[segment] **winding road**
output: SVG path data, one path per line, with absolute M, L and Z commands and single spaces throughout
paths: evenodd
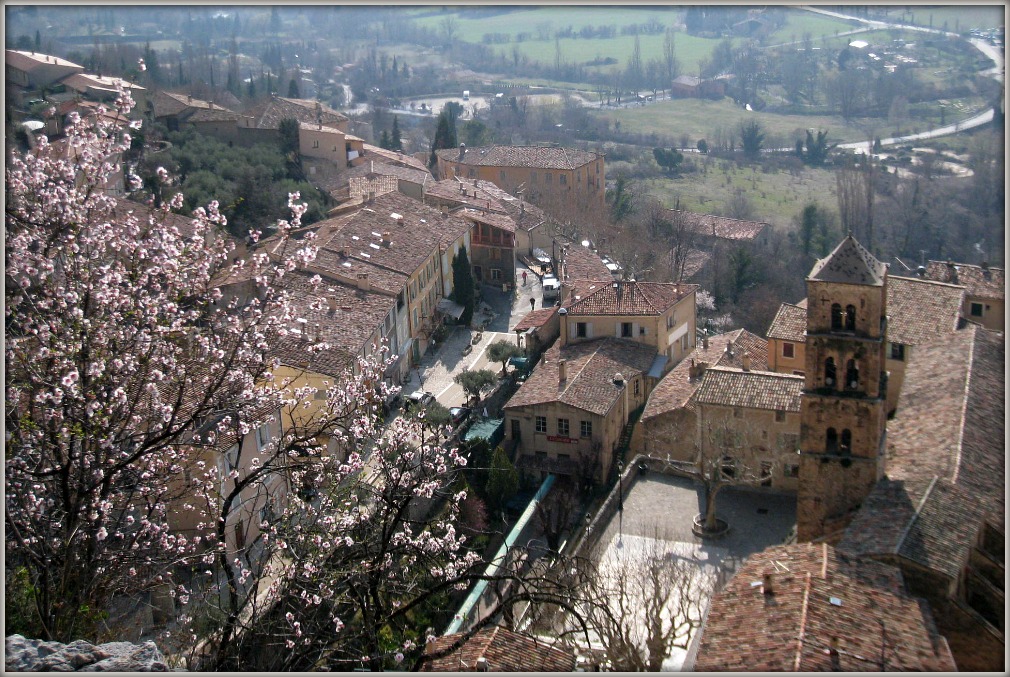
M 990 109 L 967 119 L 920 133 L 902 136 L 880 139 L 881 146 L 894 145 L 946 136 L 987 124 L 993 120 L 994 109 Z M 800 9 L 835 18 L 854 21 L 865 24 L 872 29 L 894 29 L 914 31 L 956 38 L 961 38 L 958 34 L 943 30 L 898 23 L 891 23 L 843 14 L 811 6 L 799 6 Z M 1002 50 L 982 40 L 972 39 L 968 41 L 994 63 L 993 67 L 981 73 L 1003 83 L 1005 66 L 1004 55 Z M 858 142 L 839 144 L 837 148 L 850 149 L 864 153 L 870 152 L 871 142 Z

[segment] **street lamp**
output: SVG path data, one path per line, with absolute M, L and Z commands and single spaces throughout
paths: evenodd
M 619 535 L 618 546 L 619 548 L 623 546 L 623 471 L 624 465 L 622 461 L 618 461 L 617 466 L 619 474 L 619 501 L 618 505 L 619 521 Z

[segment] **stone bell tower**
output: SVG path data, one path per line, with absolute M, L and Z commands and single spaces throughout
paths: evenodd
M 804 542 L 823 537 L 833 543 L 884 472 L 887 376 L 885 369 L 885 350 L 887 331 L 886 300 L 887 268 L 849 234 L 826 258 L 816 263 L 807 279 L 807 318 L 804 389 L 801 400 L 800 461 L 797 504 L 797 538 Z

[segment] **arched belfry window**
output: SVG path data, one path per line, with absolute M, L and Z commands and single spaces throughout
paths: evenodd
M 856 389 L 859 385 L 859 370 L 854 358 L 847 361 L 845 383 L 845 387 L 851 389 Z
M 843 429 L 840 440 L 840 451 L 842 456 L 851 456 L 851 441 L 852 437 L 850 429 Z
M 841 330 L 843 326 L 842 312 L 840 304 L 834 303 L 831 307 L 831 330 Z
M 834 359 L 833 357 L 828 357 L 825 361 L 824 376 L 826 386 L 834 386 L 836 379 L 836 369 Z
M 856 308 L 852 305 L 847 305 L 845 315 L 845 329 L 849 331 L 855 331 L 856 317 Z
M 837 431 L 833 428 L 828 427 L 826 434 L 826 453 L 836 454 L 839 450 L 839 441 Z

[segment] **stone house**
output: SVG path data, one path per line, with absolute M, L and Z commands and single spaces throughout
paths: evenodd
M 642 454 L 658 458 L 668 457 L 673 460 L 688 461 L 694 459 L 698 448 L 697 408 L 693 398 L 707 369 L 713 366 L 724 366 L 742 368 L 744 355 L 748 355 L 754 369 L 763 370 L 767 359 L 767 344 L 763 339 L 742 329 L 707 338 L 691 352 L 689 357 L 676 365 L 662 377 L 653 390 L 633 434 L 631 443 L 632 455 Z
M 604 336 L 613 336 L 650 346 L 658 355 L 657 378 L 686 357 L 694 346 L 696 334 L 695 295 L 698 285 L 610 280 L 590 283 L 580 282 L 573 284 L 571 295 L 561 305 L 561 341 L 564 346 Z
M 1004 330 L 1005 316 L 1004 300 L 1005 292 L 1005 269 L 989 266 L 986 262 L 979 265 L 972 265 L 948 261 L 944 262 L 930 260 L 920 276 L 926 279 L 966 287 L 962 315 L 966 319 L 980 324 L 988 329 L 1000 331 Z
M 733 468 L 733 473 L 749 482 L 754 478 L 768 478 L 761 481 L 761 486 L 790 491 L 796 491 L 799 474 L 799 444 L 800 400 L 804 377 L 751 370 L 749 355 L 741 357 L 742 368 L 714 366 L 705 370 L 701 377 L 701 382 L 692 397 L 697 421 L 696 437 L 699 457 L 706 459 L 722 458 L 725 465 Z
M 563 347 L 557 344 L 546 352 L 541 362 L 504 406 L 507 446 L 513 450 L 517 468 L 526 476 L 542 479 L 549 473 L 571 477 L 580 485 L 602 483 L 610 472 L 617 447 L 631 412 L 644 404 L 657 379 L 649 374 L 656 357 L 653 347 L 619 338 L 599 338 Z
M 437 176 L 443 179 L 455 177 L 464 180 L 483 179 L 510 193 L 522 189 L 524 196 L 550 211 L 567 214 L 603 211 L 605 204 L 604 195 L 605 183 L 604 156 L 598 153 L 567 148 L 546 146 L 488 146 L 468 149 L 462 143 L 459 149 L 443 149 L 435 152 L 438 160 Z

